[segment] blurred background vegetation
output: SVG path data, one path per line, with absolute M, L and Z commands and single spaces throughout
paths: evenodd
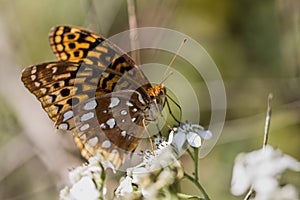
M 154 26 L 170 28 L 188 35 L 200 43 L 205 48 L 217 65 L 223 78 L 226 89 L 228 105 L 224 130 L 217 144 L 210 154 L 200 161 L 200 174 L 201 182 L 212 199 L 242 199 L 242 197 L 234 197 L 229 193 L 231 172 L 235 156 L 240 152 L 251 151 L 262 146 L 267 100 L 268 93 L 272 92 L 274 96 L 269 143 L 300 160 L 300 2 L 296 0 L 230 0 L 224 1 L 195 0 L 185 1 L 181 0 L 152 1 L 138 0 L 136 6 L 138 26 Z M 50 1 L 28 0 L 0 0 L 0 168 L 0 200 L 43 199 L 58 199 L 58 190 L 67 183 L 67 170 L 80 164 L 79 156 L 69 134 L 54 134 L 53 125 L 35 99 L 25 88 L 20 80 L 21 70 L 30 65 L 55 59 L 48 45 L 48 33 L 51 27 L 63 24 L 77 25 L 88 28 L 107 37 L 128 29 L 127 1 L 113 0 L 54 0 Z M 300 188 L 299 173 L 288 172 L 283 178 L 283 184 L 289 182 Z M 201 108 L 201 124 L 208 125 L 210 117 L 209 102 L 204 104 Z M 195 188 L 187 181 L 183 181 L 183 192 L 195 194 Z M 190 161 L 183 155 L 182 160 L 187 171 L 193 169 Z M 140 62 L 158 62 L 154 59 L 145 56 Z M 174 67 L 185 67 L 179 59 L 174 63 Z M 171 57 L 165 59 L 166 65 Z M 201 101 L 209 101 L 208 97 Z

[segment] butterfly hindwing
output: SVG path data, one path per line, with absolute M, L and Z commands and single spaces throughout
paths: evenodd
M 123 158 L 126 152 L 131 152 L 135 150 L 144 130 L 143 118 L 143 111 L 147 105 L 146 105 L 144 100 L 142 100 L 140 95 L 137 91 L 129 90 L 127 91 L 121 91 L 103 95 L 89 99 L 77 105 L 71 110 L 64 113 L 61 117 L 61 127 L 68 127 L 71 123 L 75 122 L 74 128 L 72 131 L 77 145 L 81 150 L 84 157 L 88 159 L 91 155 L 100 154 L 104 160 L 113 161 L 109 159 L 110 153 L 114 151 L 113 155 Z M 113 164 L 118 164 L 120 160 L 116 160 Z

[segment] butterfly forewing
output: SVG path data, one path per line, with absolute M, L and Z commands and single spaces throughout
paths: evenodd
M 49 36 L 51 47 L 54 53 L 59 60 L 68 61 L 72 61 L 76 62 L 83 61 L 85 64 L 100 67 L 105 70 L 109 74 L 113 74 L 121 76 L 126 72 L 129 72 L 131 77 L 131 82 L 137 82 L 140 86 L 145 85 L 146 89 L 151 87 L 148 80 L 139 68 L 135 63 L 128 55 L 115 45 L 111 42 L 105 38 L 89 31 L 78 27 L 70 26 L 59 26 L 51 29 Z
M 73 132 L 75 142 L 80 149 L 84 157 L 88 158 L 96 153 L 101 154 L 104 160 L 112 162 L 118 168 L 123 161 L 125 151 L 133 152 L 136 147 L 139 138 L 143 132 L 144 128 L 143 122 L 145 118 L 145 114 L 149 109 L 149 105 L 151 101 L 148 91 L 151 87 L 150 83 L 138 66 L 137 67 L 131 58 L 112 43 L 103 37 L 86 30 L 76 27 L 64 26 L 60 26 L 52 29 L 49 36 L 51 47 L 59 61 L 44 63 L 26 68 L 22 74 L 22 80 L 25 86 L 36 96 L 51 119 L 56 122 L 56 127 L 60 129 L 69 130 Z
M 79 67 L 79 63 L 67 62 L 50 62 L 37 65 L 34 65 L 25 69 L 22 74 L 22 81 L 29 91 L 33 93 L 41 103 L 43 108 L 47 113 L 52 120 L 56 121 L 59 115 L 65 111 L 71 108 L 72 95 L 75 94 L 75 89 L 77 89 L 73 87 L 74 82 L 74 78 Z
M 86 30 L 76 27 L 72 26 L 59 26 L 57 27 L 53 27 L 50 32 L 49 37 L 49 41 L 53 52 L 58 59 L 64 61 L 71 61 L 78 62 L 87 56 L 88 53 L 103 41 L 105 40 L 105 38 Z

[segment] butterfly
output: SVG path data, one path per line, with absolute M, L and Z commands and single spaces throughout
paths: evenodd
M 161 84 L 152 86 L 142 71 L 129 56 L 113 43 L 101 36 L 85 29 L 73 26 L 59 26 L 51 29 L 49 36 L 51 48 L 58 60 L 30 66 L 23 70 L 21 79 L 27 89 L 36 96 L 51 120 L 55 122 L 55 128 L 63 130 L 68 130 L 73 134 L 74 140 L 82 155 L 86 159 L 98 154 L 103 161 L 110 162 L 117 170 L 124 162 L 126 154 L 134 152 L 148 123 L 155 120 L 160 116 L 165 104 L 166 88 Z

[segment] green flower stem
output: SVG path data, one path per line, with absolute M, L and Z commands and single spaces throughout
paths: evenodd
M 189 150 L 191 149 L 187 149 L 187 151 L 192 160 L 194 161 L 194 157 L 191 151 Z
M 99 199 L 102 200 L 104 200 L 105 199 L 104 194 L 105 182 L 106 176 L 106 172 L 104 168 L 100 162 L 101 169 L 102 168 L 101 176 L 100 189 L 99 187 L 100 191 L 100 195 Z
M 199 180 L 198 168 L 199 158 L 199 149 L 197 148 L 193 148 L 194 152 L 193 154 L 189 149 L 187 151 L 190 156 L 192 159 L 194 163 L 194 177 L 193 177 L 185 172 L 184 173 L 184 177 L 185 177 L 195 184 L 196 187 L 200 190 L 204 197 L 204 200 L 210 200 L 209 196 L 208 195 L 205 191 L 201 184 L 200 184 L 198 180 Z
M 198 170 L 199 156 L 199 149 L 197 148 L 193 148 L 194 152 L 194 168 L 195 172 L 194 170 L 195 179 L 198 180 L 199 180 L 198 174 Z
M 186 173 L 184 173 L 184 177 L 185 177 L 195 184 L 196 187 L 200 190 L 204 197 L 204 200 L 210 200 L 209 196 L 208 195 L 205 191 L 201 184 L 199 183 L 197 179 L 196 179 L 190 175 Z

